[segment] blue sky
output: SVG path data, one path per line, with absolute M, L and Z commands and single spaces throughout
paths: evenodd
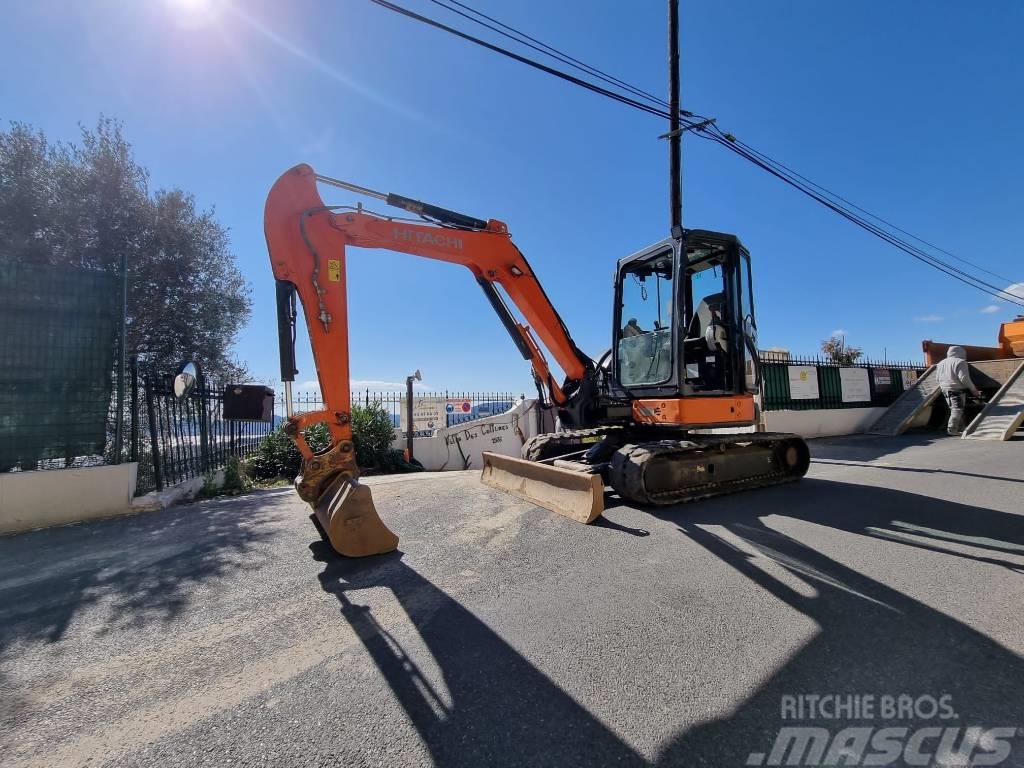
M 273 285 L 262 232 L 262 202 L 277 175 L 305 161 L 324 173 L 487 218 L 504 219 L 582 348 L 597 356 L 609 345 L 612 273 L 615 260 L 667 235 L 666 152 L 663 123 L 359 0 L 275 3 L 180 0 L 59 2 L 8 3 L 0 33 L 0 119 L 30 122 L 54 138 L 75 139 L 78 122 L 92 125 L 101 113 L 121 120 L 155 186 L 181 186 L 218 211 L 253 290 L 254 312 L 235 349 L 259 380 L 277 378 Z M 832 2 L 757 0 L 713 3 L 682 0 L 683 106 L 718 118 L 720 126 L 827 187 L 950 250 L 1016 280 L 1023 280 L 1024 160 L 1017 141 L 1024 133 L 1024 57 L 1019 44 L 1024 5 L 1016 2 Z M 998 321 L 1012 317 L 1012 309 L 915 262 L 712 144 L 690 139 L 685 146 L 685 225 L 737 233 L 752 251 L 761 344 L 809 354 L 836 329 L 873 356 L 919 359 L 922 338 L 994 345 Z M 397 382 L 417 367 L 430 388 L 529 390 L 529 372 L 468 273 L 460 268 L 384 252 L 349 252 L 353 377 L 360 381 Z M 657 94 L 665 90 L 665 9 L 662 1 L 472 0 L 475 7 Z M 300 382 L 315 378 L 305 338 L 299 343 Z M 447 13 L 424 0 L 403 3 L 440 19 Z M 327 202 L 350 203 L 354 198 L 323 189 Z

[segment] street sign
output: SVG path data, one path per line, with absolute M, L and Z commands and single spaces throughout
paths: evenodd
M 468 415 L 472 413 L 472 403 L 470 400 L 460 399 L 452 399 L 447 401 L 445 406 L 445 410 L 448 415 Z

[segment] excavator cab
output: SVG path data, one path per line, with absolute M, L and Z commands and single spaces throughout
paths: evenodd
M 749 253 L 734 235 L 690 229 L 681 239 L 666 239 L 618 261 L 613 318 L 612 386 L 621 390 L 615 394 L 633 399 L 748 396 L 757 391 L 756 323 L 754 313 Z

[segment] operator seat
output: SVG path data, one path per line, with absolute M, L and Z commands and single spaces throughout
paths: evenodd
M 708 327 L 716 320 L 720 321 L 722 317 L 722 307 L 725 301 L 723 291 L 714 294 L 710 294 L 702 299 L 694 312 L 687 335 L 687 339 L 704 339 Z
M 697 368 L 697 377 L 688 376 L 686 380 L 698 390 L 718 390 L 725 387 L 724 367 L 726 363 L 723 347 L 727 342 L 722 324 L 722 312 L 725 302 L 724 292 L 719 292 L 705 296 L 695 309 L 691 319 L 684 345 L 684 355 L 688 364 L 695 364 Z M 710 348 L 706 339 L 706 332 L 715 323 L 720 330 L 717 336 L 720 345 Z

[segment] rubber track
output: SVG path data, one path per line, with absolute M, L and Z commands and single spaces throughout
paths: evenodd
M 776 471 L 721 483 L 713 482 L 674 491 L 648 493 L 644 485 L 644 474 L 647 464 L 654 459 L 738 443 L 771 444 L 790 439 L 803 440 L 798 435 L 783 433 L 752 433 L 737 439 L 736 435 L 717 437 L 713 435 L 702 436 L 686 441 L 674 441 L 670 440 L 623 447 L 613 456 L 611 466 L 611 485 L 623 498 L 637 503 L 656 506 L 684 503 L 756 488 L 778 485 L 799 480 L 803 474 L 791 475 Z
M 590 437 L 603 436 L 622 430 L 622 426 L 609 426 L 542 434 L 532 437 L 524 444 L 521 450 L 521 457 L 526 460 L 537 461 L 573 452 L 582 449 L 585 444 L 580 441 Z

